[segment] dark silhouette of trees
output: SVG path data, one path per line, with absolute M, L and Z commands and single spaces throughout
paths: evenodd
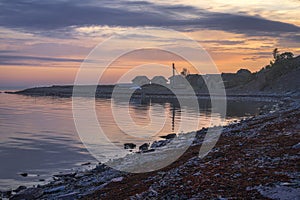
M 279 60 L 285 60 L 290 59 L 294 57 L 294 54 L 291 52 L 286 52 L 279 55 Z
M 294 57 L 294 54 L 291 52 L 285 52 L 281 54 L 279 52 L 278 48 L 275 48 L 272 53 L 273 54 L 274 62 L 272 60 L 270 63 L 271 66 L 275 63 L 279 61 L 290 59 Z
M 279 52 L 278 48 L 275 48 L 272 53 L 273 55 L 274 60 L 276 61 L 279 54 Z
M 268 71 L 272 70 L 274 74 L 275 72 L 279 74 L 281 73 L 278 73 L 282 71 L 284 67 L 281 66 L 287 66 L 284 68 L 288 68 L 292 69 L 294 67 L 292 66 L 288 66 L 290 62 L 288 61 L 292 61 L 294 57 L 294 54 L 291 52 L 285 52 L 280 54 L 278 48 L 275 48 L 272 52 L 273 58 L 274 59 L 270 61 L 270 64 L 264 67 L 259 72 Z

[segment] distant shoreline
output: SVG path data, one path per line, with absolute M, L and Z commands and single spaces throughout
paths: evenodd
M 240 99 L 249 98 L 253 99 L 262 98 L 268 98 L 277 99 L 288 97 L 300 97 L 299 92 L 295 91 L 291 92 L 282 92 L 278 93 L 270 92 L 263 92 L 259 91 L 253 92 L 244 92 L 236 90 L 231 90 L 227 89 L 226 92 L 226 96 L 214 93 L 210 94 L 206 92 L 195 92 L 198 99 L 219 98 L 223 98 L 225 97 L 231 99 L 242 98 Z M 73 88 L 72 84 L 67 86 L 59 86 L 39 87 L 29 88 L 24 90 L 16 91 L 4 91 L 5 93 L 12 94 L 17 94 L 31 96 L 52 96 L 56 97 L 69 98 L 73 96 Z M 119 93 L 117 97 L 128 97 L 128 94 L 130 94 L 132 98 L 157 99 L 176 99 L 176 97 L 171 91 L 166 88 L 162 86 L 154 86 L 148 85 L 140 90 L 132 91 L 124 89 L 124 93 Z M 79 86 L 88 91 L 88 92 L 84 92 L 84 89 L 82 94 L 79 94 L 79 97 L 84 97 L 107 98 L 112 98 L 112 94 L 115 87 L 115 85 L 99 85 L 97 86 Z M 195 97 L 194 95 L 191 95 L 191 92 L 186 93 L 184 90 L 179 90 L 180 97 L 184 97 L 188 98 Z M 90 87 L 97 87 L 95 94 L 88 93 L 91 90 Z

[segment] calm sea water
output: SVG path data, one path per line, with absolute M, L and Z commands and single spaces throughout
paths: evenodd
M 76 131 L 72 111 L 72 98 L 34 97 L 0 93 L 0 190 L 4 190 L 15 188 L 20 185 L 32 185 L 42 184 L 50 180 L 52 175 L 61 172 L 67 172 L 75 170 L 82 169 L 81 164 L 89 162 L 95 165 L 98 161 L 91 156 L 82 143 Z M 185 107 L 181 109 L 176 103 L 165 101 L 153 101 L 141 104 L 139 101 L 132 101 L 127 111 L 126 102 L 107 99 L 96 99 L 96 110 L 98 118 L 109 139 L 116 145 L 122 148 L 124 143 L 129 142 L 140 144 L 160 139 L 160 136 L 175 132 L 176 133 L 194 131 L 190 128 L 180 129 L 178 125 L 183 116 L 187 118 L 200 118 L 199 128 L 208 126 L 211 119 L 224 117 L 226 123 L 251 115 L 256 115 L 258 112 L 258 108 L 264 104 L 263 102 L 250 102 L 228 101 L 227 116 L 222 116 L 218 113 L 211 113 L 210 108 L 209 101 L 203 100 L 199 102 L 200 106 L 200 114 L 192 107 Z M 146 126 L 150 122 L 151 116 L 155 116 L 158 122 L 165 120 L 163 128 L 156 134 L 146 139 L 140 138 L 140 132 L 135 132 L 135 128 L 124 127 L 131 131 L 130 135 L 124 133 L 117 125 L 110 111 L 112 106 L 121 113 L 128 111 L 132 119 L 137 125 Z M 26 178 L 19 175 L 23 172 L 29 173 Z M 154 126 L 148 127 L 151 132 L 155 127 L 155 123 Z M 91 99 L 82 99 L 87 102 L 94 101 Z M 110 152 L 105 152 L 108 156 Z

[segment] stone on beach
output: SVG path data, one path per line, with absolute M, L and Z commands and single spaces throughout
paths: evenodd
M 125 143 L 124 145 L 124 149 L 132 149 L 136 148 L 136 145 L 133 143 Z
M 87 162 L 80 165 L 83 166 L 90 165 L 92 163 L 89 162 Z
M 150 145 L 148 144 L 150 143 L 145 143 L 139 147 L 139 150 L 142 151 L 147 151 Z
M 118 178 L 114 178 L 110 181 L 115 182 L 119 182 L 123 180 L 123 177 L 116 177 Z
M 64 190 L 66 186 L 62 185 L 62 186 L 55 187 L 45 191 L 45 193 L 54 193 L 59 192 Z
M 27 189 L 27 187 L 25 186 L 19 186 L 17 189 L 13 190 L 13 191 L 17 193 L 25 189 Z
M 176 134 L 174 133 L 170 134 L 169 134 L 165 136 L 160 136 L 161 138 L 168 139 L 172 139 L 176 137 Z
M 300 149 L 300 143 L 296 144 L 291 148 L 296 149 Z
M 154 149 L 150 149 L 142 151 L 144 153 L 154 152 L 156 150 Z
M 28 173 L 20 173 L 21 176 L 26 177 L 28 176 Z
M 37 199 L 43 195 L 44 191 L 42 189 L 38 188 L 29 188 L 24 190 L 23 190 L 10 198 L 12 200 L 20 200 L 29 199 L 27 200 L 32 199 Z
M 61 178 L 75 177 L 76 173 L 66 173 L 64 174 L 57 174 L 53 175 L 54 177 Z
M 169 143 L 169 140 L 158 140 L 160 141 L 155 141 L 151 144 L 151 148 L 156 148 L 164 146 L 168 143 Z

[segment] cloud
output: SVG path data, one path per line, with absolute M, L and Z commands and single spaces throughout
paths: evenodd
M 197 42 L 204 43 L 213 43 L 221 45 L 232 45 L 243 44 L 246 42 L 242 40 L 201 40 Z
M 59 1 L 55 0 L 51 1 L 19 1 L 21 0 L 11 1 L 7 0 L 0 3 L 0 26 L 8 28 L 14 28 L 32 32 L 36 31 L 49 36 L 58 32 L 60 35 L 67 34 L 67 27 L 76 27 L 97 25 L 102 26 L 114 26 L 129 27 L 148 26 L 165 27 L 183 30 L 186 29 L 204 29 L 221 30 L 235 33 L 239 33 L 252 36 L 256 35 L 263 36 L 277 36 L 282 33 L 294 33 L 300 31 L 300 27 L 290 24 L 282 22 L 265 19 L 260 17 L 223 13 L 211 12 L 191 6 L 177 5 L 173 6 L 156 4 L 144 1 L 138 1 L 134 2 L 130 1 L 101 1 L 101 5 L 98 1 L 86 1 L 84 4 L 79 1 Z
M 265 59 L 271 57 L 269 56 L 263 55 L 261 56 L 255 56 L 247 57 L 243 58 L 243 60 L 247 60 L 256 61 L 260 59 Z
M 259 52 L 258 51 L 255 53 L 253 53 L 247 57 L 243 58 L 243 60 L 247 60 L 256 61 L 260 59 L 264 59 L 269 58 L 271 61 L 272 57 L 272 53 L 270 52 L 263 51 Z
M 275 36 L 281 33 L 295 32 L 295 33 L 300 31 L 300 27 L 291 24 L 275 21 L 270 20 L 259 17 L 247 16 L 236 15 L 220 13 L 216 13 L 215 15 L 201 21 L 205 23 L 207 28 L 217 29 L 230 32 L 241 33 L 254 36 L 257 35 L 266 35 Z
M 166 25 L 166 20 L 158 20 L 165 14 L 160 14 L 156 12 L 152 12 L 130 11 L 126 8 L 122 8 L 98 6 L 94 6 L 89 4 L 85 5 L 82 5 L 75 1 L 67 1 L 63 2 L 59 1 L 48 2 L 44 2 L 33 1 L 25 3 L 21 1 L 4 1 L 1 6 L 1 18 L 0 25 L 11 28 L 20 28 L 38 30 L 50 30 L 63 28 L 71 26 L 101 25 L 118 26 L 132 26 L 151 25 L 155 26 L 162 25 Z
M 34 61 L 51 62 L 68 62 L 79 63 L 83 62 L 83 59 L 64 58 L 46 57 L 27 56 L 15 55 L 0 55 L 0 65 L 4 66 L 5 65 L 15 65 L 28 66 L 37 65 L 35 64 L 27 61 Z
M 278 42 L 278 46 L 280 46 L 282 48 L 295 48 L 294 53 L 300 53 L 299 48 L 300 41 L 299 38 L 290 36 L 287 36 L 279 38 Z
M 12 50 L 0 50 L 0 54 L 5 53 L 13 53 L 17 51 Z
M 289 38 L 291 41 L 296 41 L 294 42 L 300 43 L 300 34 L 296 34 L 298 35 L 290 35 Z
M 7 61 L 2 61 L 1 59 L 0 64 L 0 66 L 41 66 L 40 64 L 24 62 L 20 62 L 10 61 L 11 60 Z

